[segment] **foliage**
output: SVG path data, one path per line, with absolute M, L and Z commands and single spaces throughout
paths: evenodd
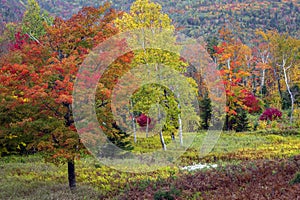
M 48 25 L 52 24 L 53 19 L 49 17 L 46 13 L 42 13 L 39 5 L 36 0 L 28 0 L 26 8 L 26 10 L 22 19 L 22 32 L 28 35 L 32 38 L 30 39 L 36 40 L 42 36 L 46 34 L 46 29 L 45 31 L 44 23 Z
M 208 96 L 208 94 L 205 94 L 204 97 L 199 100 L 200 113 L 201 123 L 201 128 L 207 130 L 209 128 L 211 116 L 212 116 L 212 111 L 211 100 Z
M 3 185 L 0 190 L 1 198 L 6 199 L 14 195 L 15 198 L 23 198 L 34 199 L 36 194 L 37 195 L 47 198 L 51 196 L 76 199 L 85 198 L 106 198 L 111 199 L 115 197 L 133 198 L 147 196 L 148 199 L 153 198 L 155 194 L 162 196 L 168 195 L 178 198 L 188 199 L 189 197 L 196 196 L 196 192 L 203 198 L 211 199 L 215 195 L 223 195 L 224 189 L 231 185 L 230 191 L 240 195 L 244 194 L 238 192 L 238 188 L 243 187 L 254 190 L 260 191 L 261 195 L 270 194 L 264 190 L 261 192 L 261 187 L 257 187 L 257 181 L 261 181 L 260 185 L 266 185 L 277 194 L 278 191 L 274 185 L 279 183 L 280 187 L 291 188 L 285 193 L 281 193 L 281 195 L 294 194 L 295 188 L 298 184 L 292 186 L 289 184 L 299 169 L 299 146 L 299 132 L 294 135 L 287 135 L 283 132 L 276 135 L 271 135 L 267 133 L 223 133 L 218 143 L 211 154 L 204 158 L 200 159 L 198 157 L 197 149 L 201 145 L 204 134 L 198 133 L 194 143 L 192 149 L 188 149 L 181 159 L 180 167 L 181 166 L 198 162 L 217 162 L 219 167 L 216 169 L 188 173 L 184 171 L 180 172 L 177 168 L 169 167 L 160 168 L 158 171 L 138 174 L 132 174 L 118 171 L 103 165 L 89 156 L 85 156 L 80 160 L 76 161 L 77 171 L 78 189 L 74 192 L 77 196 L 73 198 L 72 194 L 65 191 L 67 187 L 65 183 L 66 181 L 65 175 L 66 166 L 56 166 L 50 163 L 45 163 L 41 162 L 43 155 L 39 154 L 31 156 L 15 156 L 5 157 L 0 159 L 1 176 L 0 181 Z M 215 188 L 213 184 L 217 184 L 220 191 L 215 193 L 210 194 L 204 191 L 209 191 L 213 192 Z M 142 149 L 147 150 L 146 143 L 137 143 L 134 145 L 142 145 Z M 158 135 L 154 138 L 143 138 L 146 140 L 154 139 L 159 140 Z M 136 166 L 142 169 L 148 166 Z M 206 180 L 214 180 L 208 184 Z M 234 164 L 236 160 L 239 161 L 238 165 Z M 186 159 L 191 159 L 187 163 Z M 282 157 L 286 159 L 278 159 Z M 30 180 L 31 184 L 27 184 Z M 18 190 L 18 194 L 14 193 Z M 155 142 L 152 144 L 159 144 Z
M 297 36 L 299 17 L 299 2 L 295 0 L 291 1 L 275 1 L 269 0 L 264 2 L 247 0 L 233 1 L 234 0 L 226 1 L 206 1 L 208 0 L 196 1 L 178 2 L 163 0 L 157 0 L 156 2 L 162 5 L 165 11 L 171 18 L 174 23 L 176 23 L 179 30 L 186 34 L 193 37 L 218 35 L 218 29 L 227 24 L 234 25 L 229 28 L 235 29 L 236 26 L 241 27 L 234 31 L 244 40 L 248 41 L 255 36 L 255 30 L 259 28 L 265 30 L 276 29 L 280 32 L 288 32 L 292 35 Z M 67 0 L 63 1 L 57 0 L 37 0 L 42 9 L 46 10 L 53 15 L 62 17 L 63 19 L 67 19 L 84 7 L 89 6 L 99 7 L 102 3 L 97 0 L 81 1 L 83 0 Z M 2 0 L 0 6 L 2 16 L 0 16 L 2 22 L 11 22 L 20 19 L 25 9 L 26 2 L 19 0 L 12 0 L 8 1 Z M 134 0 L 130 0 L 126 2 L 119 0 L 112 0 L 112 6 L 117 9 L 128 11 Z
M 162 190 L 157 191 L 154 195 L 154 199 L 157 200 L 173 200 L 178 196 L 180 195 L 180 191 L 175 189 L 174 187 L 171 187 L 170 191 L 160 191 Z
M 215 47 L 216 51 L 215 55 L 217 64 L 219 68 L 219 73 L 222 79 L 222 84 L 224 85 L 227 99 L 225 111 L 226 111 L 226 120 L 224 130 L 233 130 L 235 126 L 240 123 L 237 121 L 241 121 L 243 127 L 247 126 L 240 120 L 245 120 L 244 119 L 237 117 L 239 111 L 243 110 L 249 112 L 254 112 L 259 110 L 258 100 L 251 94 L 249 85 L 251 72 L 249 66 L 253 60 L 251 57 L 251 49 L 247 45 L 243 44 L 240 40 L 235 38 L 232 32 L 226 28 L 220 29 L 220 36 L 222 41 L 219 45 Z
M 262 120 L 266 121 L 267 120 L 274 121 L 272 120 L 280 119 L 282 116 L 282 112 L 275 108 L 269 108 L 265 110 L 262 114 L 259 119 Z
M 290 182 L 290 184 L 293 184 L 291 185 L 295 184 L 299 184 L 300 182 L 300 173 L 298 172 L 297 172 L 294 177 Z
M 288 198 L 292 199 L 296 198 L 298 194 L 299 184 L 291 185 L 290 186 L 289 181 L 299 169 L 299 156 L 296 156 L 291 159 L 262 160 L 254 161 L 246 161 L 241 163 L 224 166 L 214 169 L 192 173 L 187 173 L 183 174 L 176 179 L 169 178 L 163 182 L 158 182 L 148 187 L 146 192 L 138 189 L 137 186 L 131 186 L 122 197 L 131 198 L 139 197 L 145 199 L 151 197 L 158 193 L 156 188 L 166 188 L 173 186 L 176 190 L 181 191 L 176 197 L 176 199 L 191 199 L 196 193 L 201 197 L 198 199 L 224 199 L 225 196 L 230 199 L 235 198 L 241 199 L 248 198 L 277 198 L 281 199 Z M 167 193 L 160 191 L 159 193 L 161 196 Z M 285 187 L 285 191 L 281 189 Z
M 163 13 L 161 5 L 147 0 L 137 0 L 130 8 L 129 13 L 124 13 L 122 17 L 118 18 L 115 22 L 116 26 L 123 32 L 128 31 L 139 31 L 137 34 L 138 40 L 128 41 L 128 45 L 136 49 L 133 51 L 134 57 L 131 63 L 131 68 L 137 68 L 141 65 L 146 65 L 145 70 L 138 71 L 134 75 L 142 80 L 148 77 L 154 77 L 156 82 L 145 85 L 138 90 L 134 92 L 131 98 L 130 112 L 134 114 L 138 112 L 148 114 L 149 110 L 156 104 L 159 105 L 157 113 L 157 125 L 163 120 L 161 109 L 166 110 L 165 118 L 165 122 L 162 126 L 164 131 L 170 134 L 176 132 L 179 126 L 185 126 L 180 124 L 181 118 L 183 122 L 190 120 L 197 122 L 198 118 L 190 102 L 180 104 L 180 98 L 189 100 L 194 93 L 196 82 L 190 78 L 185 77 L 194 88 L 187 87 L 183 84 L 179 84 L 179 80 L 173 83 L 168 80 L 170 76 L 166 75 L 166 71 L 174 70 L 174 74 L 178 73 L 183 74 L 186 70 L 188 64 L 183 61 L 180 57 L 180 49 L 176 43 L 176 39 L 174 35 L 175 28 L 167 14 Z M 168 88 L 159 83 L 166 80 L 168 85 L 173 85 Z M 161 133 L 161 142 L 164 149 L 165 149 L 162 132 Z M 188 117 L 183 111 L 189 110 Z M 164 69 L 166 65 L 168 69 Z M 191 119 L 194 117 L 196 120 Z
M 251 93 L 247 93 L 244 98 L 243 101 L 244 104 L 248 107 L 249 111 L 249 113 L 256 113 L 260 111 L 261 111 L 261 107 L 260 102 L 257 97 L 256 97 Z
M 73 86 L 78 70 L 84 59 L 91 49 L 107 38 L 117 33 L 117 29 L 111 25 L 112 21 L 119 15 L 113 10 L 109 9 L 109 4 L 96 8 L 88 7 L 84 8 L 70 19 L 65 21 L 60 18 L 56 18 L 52 25 L 41 24 L 41 17 L 39 14 L 39 8 L 35 1 L 29 1 L 32 3 L 29 8 L 38 12 L 27 12 L 24 17 L 24 27 L 35 25 L 39 26 L 35 33 L 27 33 L 33 40 L 24 39 L 22 35 L 17 34 L 17 44 L 5 55 L 1 58 L 2 67 L 0 68 L 1 90 L 1 101 L 6 105 L 6 109 L 17 109 L 19 104 L 23 104 L 32 106 L 36 112 L 28 122 L 22 124 L 25 131 L 18 134 L 22 135 L 31 134 L 32 139 L 32 143 L 25 146 L 29 149 L 35 149 L 44 152 L 46 160 L 58 164 L 68 163 L 69 170 L 68 171 L 70 187 L 75 187 L 75 181 L 74 160 L 79 158 L 81 153 L 88 153 L 80 140 L 75 128 L 72 107 L 72 98 Z M 1 136 L 10 132 L 10 127 L 6 124 L 6 131 L 0 132 Z M 114 142 L 118 144 L 125 137 L 113 138 Z M 13 98 L 14 102 L 11 104 L 5 104 L 8 100 L 5 96 Z M 26 116 L 26 111 L 21 115 Z M 30 20 L 37 20 L 36 23 Z M 23 119 L 17 119 L 22 122 Z M 28 19 L 31 24 L 28 24 Z
M 291 101 L 288 91 L 284 91 L 282 97 L 283 95 L 282 104 L 282 109 L 285 110 L 290 109 L 291 107 Z M 300 89 L 298 85 L 293 85 L 295 86 L 291 87 L 291 90 L 294 95 L 295 101 L 295 103 L 299 108 L 300 104 Z
M 238 113 L 236 117 L 235 118 L 235 122 L 233 122 L 233 127 L 236 132 L 245 132 L 249 130 L 249 122 L 247 114 L 248 113 L 244 110 L 240 109 L 236 110 L 239 111 L 236 113 Z

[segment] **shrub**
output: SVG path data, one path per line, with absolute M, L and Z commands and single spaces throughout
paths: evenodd
M 177 188 L 171 186 L 170 190 L 168 191 L 161 190 L 157 191 L 154 195 L 154 199 L 157 200 L 174 200 L 175 198 L 175 197 L 179 196 L 181 192 L 179 191 L 181 190 L 175 189 Z
M 295 184 L 299 184 L 300 182 L 300 172 L 297 172 L 294 177 L 290 182 L 291 185 Z
M 259 100 L 251 93 L 247 93 L 242 101 L 243 101 L 244 104 L 248 107 L 249 111 L 249 113 L 256 113 L 260 111 L 261 109 Z
M 278 119 L 282 117 L 282 112 L 275 108 L 269 108 L 265 110 L 262 114 L 259 119 L 262 120 L 268 120 L 272 121 Z

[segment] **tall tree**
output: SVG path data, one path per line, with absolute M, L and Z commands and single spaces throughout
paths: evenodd
M 295 95 L 290 87 L 297 85 L 297 81 L 299 85 L 299 78 L 298 74 L 300 69 L 300 61 L 299 57 L 300 55 L 300 40 L 292 37 L 287 34 L 281 34 L 277 32 L 273 32 L 272 37 L 270 42 L 272 47 L 273 60 L 276 65 L 281 69 L 283 76 L 285 86 L 288 93 L 290 97 L 291 102 L 290 123 L 294 122 L 293 121 L 293 116 L 295 100 Z
M 175 45 L 176 39 L 174 36 L 175 27 L 171 24 L 171 20 L 168 15 L 163 13 L 161 5 L 153 3 L 148 0 L 138 0 L 132 4 L 129 13 L 126 13 L 115 21 L 116 26 L 123 32 L 132 31 L 136 34 L 137 39 L 134 41 L 128 41 L 128 43 L 134 47 L 134 57 L 131 63 L 133 68 L 142 65 L 148 66 L 145 71 L 141 72 L 140 77 L 146 77 L 154 71 L 156 74 L 156 80 L 159 82 L 165 80 L 163 66 L 166 66 L 181 73 L 182 73 L 186 70 L 187 64 L 180 59 L 179 51 L 180 51 L 179 47 Z M 182 117 L 180 114 L 180 110 L 184 107 L 177 102 L 176 107 L 171 106 L 174 101 L 170 98 L 179 99 L 178 88 L 171 88 L 171 90 L 164 89 L 158 84 L 150 84 L 132 96 L 136 105 L 134 105 L 135 109 L 145 113 L 151 104 L 160 104 L 168 112 L 164 130 L 171 132 L 179 127 L 180 144 L 183 145 L 182 134 Z M 162 148 L 166 151 L 166 146 L 163 135 L 163 129 L 160 133 Z M 166 48 L 155 48 L 155 44 L 158 43 Z M 158 119 L 160 119 L 162 114 L 160 109 L 158 109 Z M 150 98 L 149 94 L 154 95 L 154 98 Z M 177 122 L 173 123 L 176 118 Z
M 75 160 L 80 155 L 80 151 L 86 151 L 80 141 L 74 125 L 72 106 L 72 98 L 73 86 L 77 73 L 78 69 L 91 48 L 112 35 L 117 33 L 117 29 L 112 26 L 112 22 L 118 14 L 113 10 L 108 10 L 110 5 L 106 4 L 98 8 L 94 8 L 90 7 L 84 8 L 70 19 L 65 21 L 56 17 L 52 26 L 47 26 L 44 35 L 36 35 L 39 42 L 30 40 L 23 42 L 15 49 L 8 53 L 14 56 L 6 56 L 0 75 L 1 85 L 9 96 L 17 95 L 18 99 L 37 108 L 38 112 L 36 117 L 31 120 L 38 125 L 32 127 L 32 132 L 36 133 L 35 144 L 32 145 L 43 151 L 48 155 L 47 160 L 57 163 L 68 163 L 68 173 L 69 185 L 71 189 L 76 188 L 75 169 Z M 30 24 L 35 24 L 32 20 Z
M 244 44 L 239 40 L 234 38 L 230 30 L 224 28 L 220 30 L 220 37 L 223 41 L 222 43 L 215 47 L 216 51 L 216 54 L 219 66 L 219 70 L 223 80 L 222 80 L 226 90 L 227 102 L 226 113 L 227 111 L 226 122 L 226 130 L 232 130 L 237 122 L 238 109 L 248 110 L 249 109 L 243 100 L 247 96 L 250 91 L 249 82 L 250 70 L 248 66 L 248 58 L 250 58 L 252 53 L 250 48 Z

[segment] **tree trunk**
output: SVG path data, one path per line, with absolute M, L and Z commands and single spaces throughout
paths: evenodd
M 146 138 L 148 138 L 149 124 L 149 119 L 147 115 L 147 119 L 146 117 L 147 121 L 146 126 Z
M 179 128 L 179 136 L 180 144 L 181 148 L 183 145 L 183 140 L 182 125 L 182 121 L 180 115 L 181 114 L 178 114 L 178 118 Z
M 68 161 L 68 174 L 69 186 L 71 190 L 74 190 L 76 187 L 76 181 L 75 168 L 75 164 L 73 159 L 72 161 Z
M 137 142 L 136 129 L 135 119 L 133 111 L 132 112 L 131 116 L 132 114 L 132 124 L 134 139 L 134 143 L 136 143 Z M 131 109 L 133 109 L 133 103 L 131 100 Z
M 163 135 L 162 130 L 160 132 L 160 139 L 162 146 L 162 148 L 165 152 L 167 150 L 166 146 Z
M 160 132 L 160 139 L 162 146 L 162 148 L 165 152 L 167 150 L 163 135 L 162 128 L 163 130 L 163 126 L 162 125 Z M 160 107 L 158 107 L 158 121 L 160 125 L 161 118 Z
M 263 89 L 265 82 L 265 71 L 267 70 L 263 69 L 263 71 L 261 83 L 261 94 L 263 97 Z
M 134 139 L 134 143 L 138 142 L 137 141 L 136 130 L 135 118 L 133 116 L 132 120 L 132 122 L 133 126 L 132 124 L 133 128 Z
M 290 123 L 294 122 L 293 121 L 293 117 L 294 105 L 294 97 L 291 90 L 290 91 L 290 87 L 288 83 L 288 79 L 286 69 L 287 68 L 283 67 L 284 77 L 286 86 L 291 99 L 291 110 L 290 119 Z
M 180 145 L 182 148 L 183 144 L 183 137 L 182 133 L 183 135 L 182 130 L 182 122 L 180 114 L 178 114 L 178 119 L 179 131 L 179 135 Z M 178 105 L 179 113 L 181 110 L 181 106 L 179 102 Z M 178 101 L 179 101 L 180 96 L 179 92 L 177 95 Z
M 280 95 L 280 99 L 282 100 L 283 99 L 281 89 L 280 78 L 278 74 L 277 73 L 276 69 L 274 68 L 273 72 L 274 70 L 274 75 L 276 79 L 278 88 L 278 91 Z

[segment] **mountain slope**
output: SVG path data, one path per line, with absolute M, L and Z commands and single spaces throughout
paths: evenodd
M 219 28 L 225 25 L 232 29 L 237 35 L 243 39 L 248 39 L 254 36 L 254 30 L 260 28 L 264 30 L 271 29 L 276 29 L 280 32 L 287 32 L 294 36 L 299 37 L 300 12 L 300 2 L 296 0 L 289 1 L 285 0 L 268 0 L 264 1 L 246 0 L 217 0 L 213 1 L 207 0 L 183 0 L 179 1 L 171 0 L 154 0 L 162 5 L 164 11 L 169 14 L 176 26 L 184 33 L 190 36 L 197 37 L 202 36 L 206 37 L 216 35 Z M 85 6 L 98 6 L 104 3 L 98 0 L 38 0 L 41 7 L 54 15 L 64 18 L 68 18 Z M 25 0 L 1 0 L 0 11 L 1 9 L 0 23 L 17 20 L 21 18 L 21 14 L 25 9 Z M 133 0 L 126 1 L 126 3 L 122 0 L 112 0 L 111 2 L 113 7 L 119 10 L 123 10 L 128 11 Z

